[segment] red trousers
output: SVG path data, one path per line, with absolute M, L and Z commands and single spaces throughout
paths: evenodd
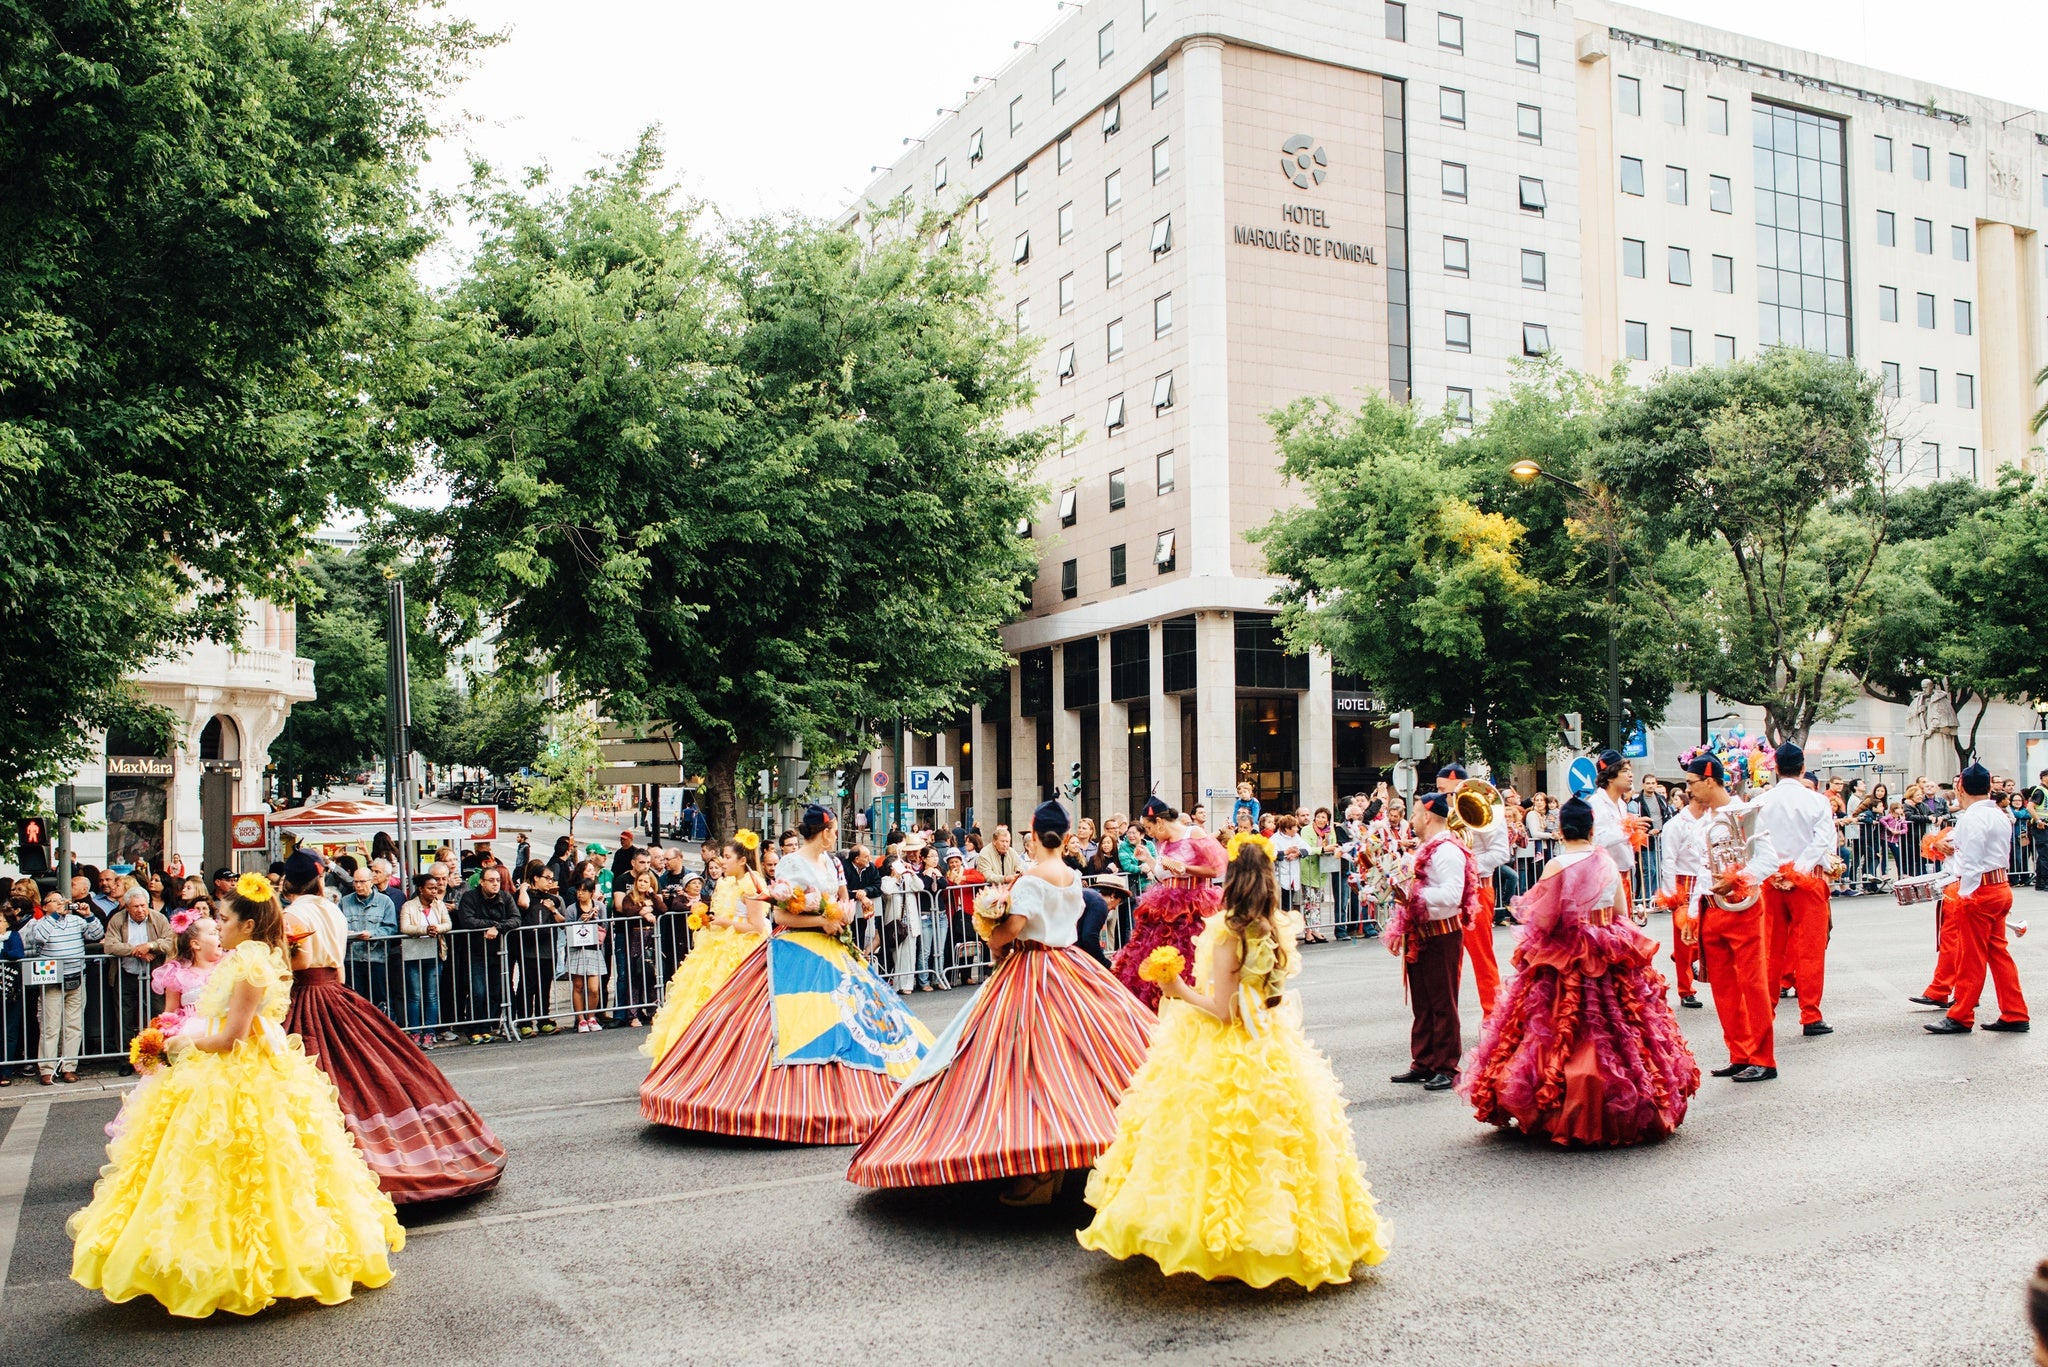
M 1769 972 L 1768 938 L 1761 902 L 1741 911 L 1729 911 L 1708 902 L 1702 905 L 1700 932 L 1702 959 L 1731 1062 L 1775 1068 L 1773 1006 L 1777 988 Z
M 1968 899 L 1957 899 L 1955 884 L 1944 895 L 1946 919 L 1959 922 L 1953 1004 L 1948 1013 L 1951 1019 L 1973 1025 L 1988 971 L 1994 986 L 2001 1020 L 2017 1022 L 2029 1019 L 2016 968 L 2008 947 L 2006 919 L 2013 901 L 2009 883 L 1980 886 Z
M 1465 951 L 1471 962 L 1474 981 L 1484 1016 L 1491 1016 L 1501 981 L 1495 949 L 1493 921 L 1496 908 L 1495 896 L 1490 881 L 1481 881 L 1477 890 L 1478 908 L 1472 922 L 1463 932 Z
M 1943 892 L 1937 942 L 1937 962 L 1933 977 L 1922 995 L 1934 1001 L 1947 1003 L 1952 1001 L 1960 951 L 1960 932 L 1963 916 L 1956 910 L 1953 885 Z
M 1830 910 L 1827 884 L 1817 875 L 1794 879 L 1793 888 L 1779 889 L 1766 880 L 1761 890 L 1766 923 L 1771 943 L 1771 983 L 1774 990 L 1787 980 L 1797 990 L 1802 1025 L 1822 1021 L 1821 1000 L 1823 993 Z
M 1672 914 L 1673 934 L 1671 956 L 1675 969 L 1675 981 L 1678 993 L 1683 997 L 1695 995 L 1696 987 L 1692 966 L 1697 952 L 1697 943 L 1688 943 L 1684 937 L 1686 929 L 1697 925 L 1696 917 L 1680 909 Z

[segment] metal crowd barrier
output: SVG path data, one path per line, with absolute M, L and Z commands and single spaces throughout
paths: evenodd
M 151 993 L 147 976 L 130 972 L 121 965 L 129 960 L 95 951 L 68 963 L 77 969 L 78 987 L 68 992 L 61 983 L 43 987 L 26 982 L 27 960 L 0 960 L 0 1073 L 19 1078 L 43 1070 L 59 1073 L 87 1061 L 125 1060 L 130 1039 L 162 1008 L 162 995 Z M 52 1021 L 48 1048 L 44 1047 L 43 1025 Z M 68 1028 L 71 1015 L 78 1021 L 75 1031 Z

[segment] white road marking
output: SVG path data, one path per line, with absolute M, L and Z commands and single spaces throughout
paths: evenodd
M 573 1216 L 627 1210 L 804 1185 L 847 1181 L 842 1167 L 828 1172 L 789 1178 L 743 1183 L 615 1201 L 557 1206 L 527 1211 L 488 1215 L 424 1225 L 406 1231 L 409 1238 L 446 1232 L 496 1227 Z
M 0 1145 L 0 1299 L 4 1299 L 7 1275 L 16 1239 L 19 1221 L 36 1153 L 50 1107 L 50 1101 L 39 1100 L 24 1103 Z

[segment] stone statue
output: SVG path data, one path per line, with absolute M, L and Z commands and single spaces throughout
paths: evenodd
M 1959 728 L 1959 720 L 1951 693 L 1928 679 L 1923 679 L 1911 705 L 1908 722 L 1909 733 L 1916 742 L 1916 773 L 1932 776 L 1950 772 L 1955 757 L 1954 740 Z

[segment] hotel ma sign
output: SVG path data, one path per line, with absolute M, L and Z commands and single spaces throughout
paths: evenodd
M 1233 225 L 1233 240 L 1238 244 L 1282 253 L 1335 260 L 1353 264 L 1378 264 L 1374 247 L 1305 229 L 1330 231 L 1333 226 L 1324 208 L 1303 204 L 1283 204 L 1280 209 L 1281 227 L 1273 228 L 1241 224 Z M 1297 133 L 1288 137 L 1281 145 L 1280 171 L 1296 189 L 1319 187 L 1329 172 L 1329 155 L 1310 135 Z

